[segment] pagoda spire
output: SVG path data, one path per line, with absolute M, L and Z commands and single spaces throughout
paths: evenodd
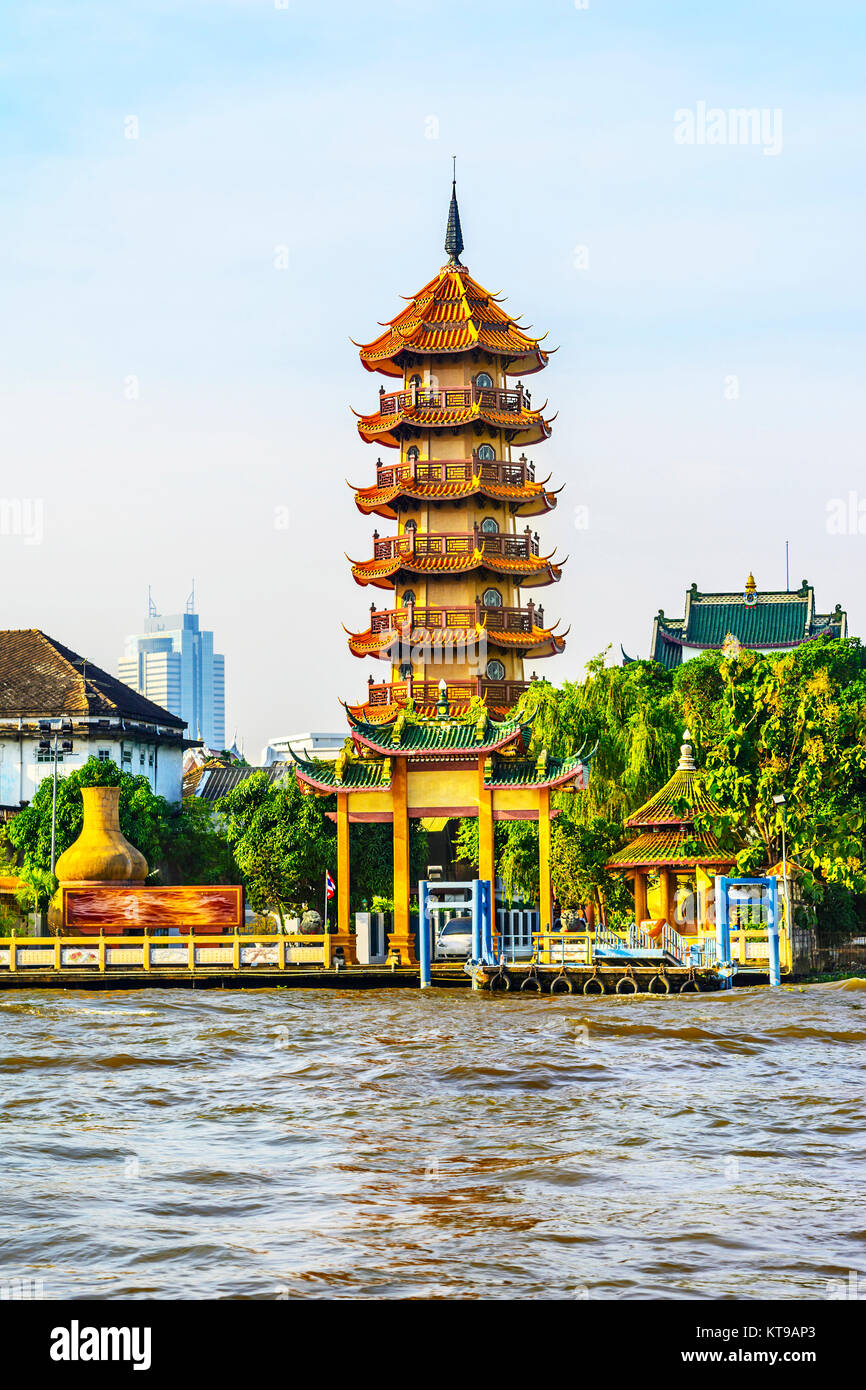
M 456 193 L 456 156 L 453 156 L 454 164 L 451 201 L 450 201 L 444 249 L 449 253 L 449 265 L 461 265 L 459 257 L 464 248 L 461 225 Z

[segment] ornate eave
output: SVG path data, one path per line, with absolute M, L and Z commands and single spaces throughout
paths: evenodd
M 521 558 L 492 555 L 479 549 L 464 553 L 416 555 L 412 553 L 405 553 L 386 559 L 357 562 L 350 559 L 353 577 L 360 586 L 372 585 L 384 589 L 394 589 L 401 574 L 415 574 L 457 575 L 481 569 L 494 574 L 511 576 L 522 588 L 541 587 L 560 581 L 563 566 L 554 563 L 552 556 L 529 556 Z
M 466 482 L 443 483 L 437 482 L 420 482 L 383 487 L 354 488 L 356 506 L 365 515 L 375 514 L 395 520 L 400 512 L 391 504 L 401 498 L 422 503 L 469 500 L 473 498 L 482 497 L 509 505 L 514 514 L 527 517 L 546 514 L 556 507 L 558 490 L 548 489 L 541 483 L 529 483 L 520 487 L 491 483 L 474 478 Z
M 348 633 L 348 646 L 353 655 L 360 658 L 370 657 L 385 661 L 394 661 L 394 651 L 404 642 L 414 645 L 422 643 L 431 649 L 439 647 L 459 646 L 469 648 L 484 640 L 488 647 L 509 651 L 518 651 L 527 659 L 539 659 L 560 654 L 565 648 L 565 634 L 559 634 L 553 629 L 534 627 L 529 631 L 506 631 L 487 628 L 482 624 L 473 627 L 432 629 L 417 627 L 406 634 L 394 628 L 384 632 L 374 632 L 369 629 L 362 633 Z
M 605 866 L 609 870 L 668 868 L 724 867 L 735 862 L 735 855 L 722 850 L 716 837 L 708 832 L 697 832 L 693 827 L 677 827 L 665 830 L 651 831 L 639 835 L 613 857 Z
M 544 339 L 531 336 L 500 308 L 499 300 L 471 277 L 466 267 L 457 264 L 444 267 L 415 295 L 408 298 L 407 307 L 384 325 L 385 331 L 369 344 L 358 344 L 360 360 L 368 371 L 399 378 L 415 358 L 434 355 L 453 356 L 480 351 L 506 361 L 505 372 L 510 375 L 529 375 L 547 366 L 550 353 L 539 346 Z
M 507 720 L 496 722 L 485 710 L 479 717 L 466 719 L 440 718 L 421 720 L 408 720 L 404 711 L 387 722 L 375 723 L 350 715 L 351 735 L 356 744 L 367 750 L 387 756 L 417 757 L 427 755 L 463 760 L 488 755 L 520 742 L 521 749 L 529 746 L 532 720 Z
M 532 410 L 510 411 L 486 405 L 478 399 L 464 406 L 447 406 L 402 404 L 387 414 L 358 415 L 357 426 L 361 438 L 368 443 L 376 442 L 388 447 L 399 448 L 402 441 L 428 430 L 454 430 L 478 425 L 504 431 L 510 445 L 531 446 L 551 437 L 554 416 L 546 420 L 541 412 Z

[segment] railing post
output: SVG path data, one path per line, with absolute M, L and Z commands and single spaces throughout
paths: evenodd
M 323 965 L 325 969 L 331 969 L 331 939 L 329 933 L 324 933 L 322 944 L 323 952 Z
M 145 926 L 143 930 L 142 965 L 145 971 L 150 971 L 151 967 L 150 950 L 150 937 L 149 928 Z
M 188 968 L 191 972 L 195 972 L 195 942 L 194 927 L 191 925 L 190 930 L 188 944 Z
M 54 955 L 54 962 L 53 966 L 54 970 L 59 971 L 62 966 L 62 941 L 60 928 L 55 928 Z
M 234 935 L 232 944 L 233 952 L 232 965 L 235 970 L 240 970 L 240 937 L 236 930 Z
M 100 927 L 98 950 L 98 970 L 104 974 L 106 965 L 105 954 L 106 950 L 105 931 L 104 927 Z
M 17 961 L 16 929 L 12 928 L 10 934 L 10 945 L 9 968 L 11 973 L 16 973 L 18 968 Z
M 284 936 L 282 934 L 278 942 L 277 961 L 279 970 L 285 970 L 286 966 L 286 956 L 287 944 Z

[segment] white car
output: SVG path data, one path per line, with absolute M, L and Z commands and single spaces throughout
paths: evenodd
M 452 959 L 465 960 L 471 955 L 472 941 L 471 919 L 467 917 L 456 917 L 447 922 L 437 936 L 434 955 L 435 959 L 442 960 Z

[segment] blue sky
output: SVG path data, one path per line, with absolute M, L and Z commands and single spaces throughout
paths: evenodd
M 536 668 L 556 681 L 579 675 L 586 660 L 609 643 L 645 655 L 656 609 L 680 613 L 685 588 L 739 589 L 750 567 L 763 587 L 784 584 L 784 540 L 791 540 L 792 584 L 808 576 L 824 609 L 842 601 L 856 634 L 864 630 L 864 535 L 829 535 L 826 509 L 834 497 L 866 496 L 862 451 L 864 251 L 864 12 L 862 5 L 626 3 L 437 3 L 223 0 L 5 5 L 0 22 L 0 262 L 3 497 L 44 499 L 43 544 L 0 535 L 7 626 L 40 626 L 113 670 L 125 633 L 139 627 L 149 582 L 165 612 L 181 607 L 194 574 L 201 613 L 227 657 L 230 722 L 254 757 L 269 734 L 341 725 L 338 697 L 356 698 L 374 667 L 349 656 L 340 624 L 362 627 L 370 596 L 353 584 L 343 556 L 368 554 L 370 525 L 356 512 L 343 479 L 370 481 L 376 452 L 358 441 L 350 408 L 371 409 L 377 382 L 360 368 L 348 337 L 363 340 L 441 265 L 452 152 L 456 153 L 467 265 L 560 349 L 532 390 L 559 412 L 552 439 L 533 455 L 566 488 L 543 536 L 570 558 L 561 584 L 543 594 L 547 614 L 572 624 L 568 653 Z M 781 110 L 782 147 L 676 144 L 673 113 L 699 105 Z M 589 530 L 575 529 L 577 506 L 589 507 Z M 288 530 L 273 525 L 282 506 L 292 509 Z M 289 268 L 275 269 L 275 248 L 285 246 Z

